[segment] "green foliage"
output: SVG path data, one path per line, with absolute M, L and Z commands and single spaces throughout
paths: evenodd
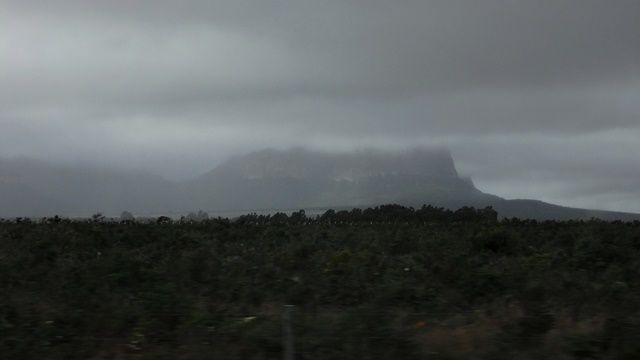
M 391 205 L 371 209 L 327 212 L 316 218 L 302 212 L 264 216 L 249 214 L 234 220 L 173 221 L 165 216 L 150 222 L 110 222 L 100 215 L 84 222 L 57 217 L 33 221 L 26 219 L 0 222 L 0 359 L 106 359 L 110 358 L 189 359 L 276 359 L 281 357 L 281 305 L 295 303 L 296 346 L 301 359 L 402 359 L 593 358 L 632 359 L 640 355 L 640 223 L 572 222 L 540 222 L 512 219 L 498 222 L 493 210 L 465 208 L 455 212 L 429 207 L 415 209 Z

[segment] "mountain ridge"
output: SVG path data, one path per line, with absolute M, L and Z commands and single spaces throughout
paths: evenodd
M 503 217 L 561 220 L 599 218 L 606 220 L 640 220 L 640 214 L 572 208 L 551 204 L 536 200 L 519 199 L 511 200 L 479 191 L 470 179 L 459 175 L 453 157 L 446 149 L 422 147 L 393 152 L 370 149 L 347 153 L 318 152 L 300 148 L 285 150 L 268 149 L 230 158 L 207 173 L 187 181 L 170 181 L 148 174 L 100 169 L 56 166 L 35 161 L 19 160 L 0 160 L 0 217 L 70 215 L 88 215 L 98 212 L 115 215 L 125 210 L 140 214 L 154 214 L 183 212 L 199 209 L 210 211 L 232 211 L 256 209 L 290 209 L 368 207 L 391 203 L 419 207 L 425 204 L 452 209 L 468 206 L 481 207 L 492 206 Z

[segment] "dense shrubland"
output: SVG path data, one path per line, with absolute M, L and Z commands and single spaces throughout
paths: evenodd
M 134 221 L 110 222 L 99 216 L 81 222 L 57 217 L 38 220 L 20 219 L 0 222 L 0 359 L 117 359 L 126 358 L 177 359 L 281 359 L 281 305 L 297 304 L 294 323 L 298 359 L 640 359 L 640 223 L 591 221 L 561 222 L 508 219 L 498 221 L 494 210 L 466 208 L 455 211 L 426 207 L 415 209 L 385 205 L 371 210 L 330 211 L 313 218 L 301 212 L 268 216 L 252 214 L 232 220 L 219 218 L 202 221 L 161 219 L 149 224 Z

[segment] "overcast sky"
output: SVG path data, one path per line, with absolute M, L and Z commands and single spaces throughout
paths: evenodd
M 535 198 L 565 205 L 640 212 L 640 1 L 636 0 L 334 0 L 59 0 L 0 0 L 0 157 L 23 156 L 62 163 L 89 163 L 139 169 L 173 178 L 186 178 L 205 172 L 230 155 L 268 147 L 306 146 L 339 151 L 365 147 L 400 148 L 416 145 L 441 145 L 451 149 L 461 174 L 472 176 L 479 189 L 509 198 Z

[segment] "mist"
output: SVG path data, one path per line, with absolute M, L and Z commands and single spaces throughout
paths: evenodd
M 640 212 L 640 159 L 640 69 L 639 22 L 640 5 L 637 1 L 549 0 L 530 2 L 408 1 L 398 4 L 375 0 L 363 5 L 354 1 L 135 1 L 91 1 L 60 0 L 52 3 L 7 0 L 0 5 L 0 157 L 4 163 L 26 158 L 54 167 L 143 174 L 159 184 L 188 182 L 210 172 L 228 159 L 264 149 L 287 149 L 301 147 L 320 152 L 343 153 L 365 148 L 394 151 L 420 146 L 449 148 L 459 174 L 471 178 L 478 189 L 507 199 L 532 198 L 566 206 Z

